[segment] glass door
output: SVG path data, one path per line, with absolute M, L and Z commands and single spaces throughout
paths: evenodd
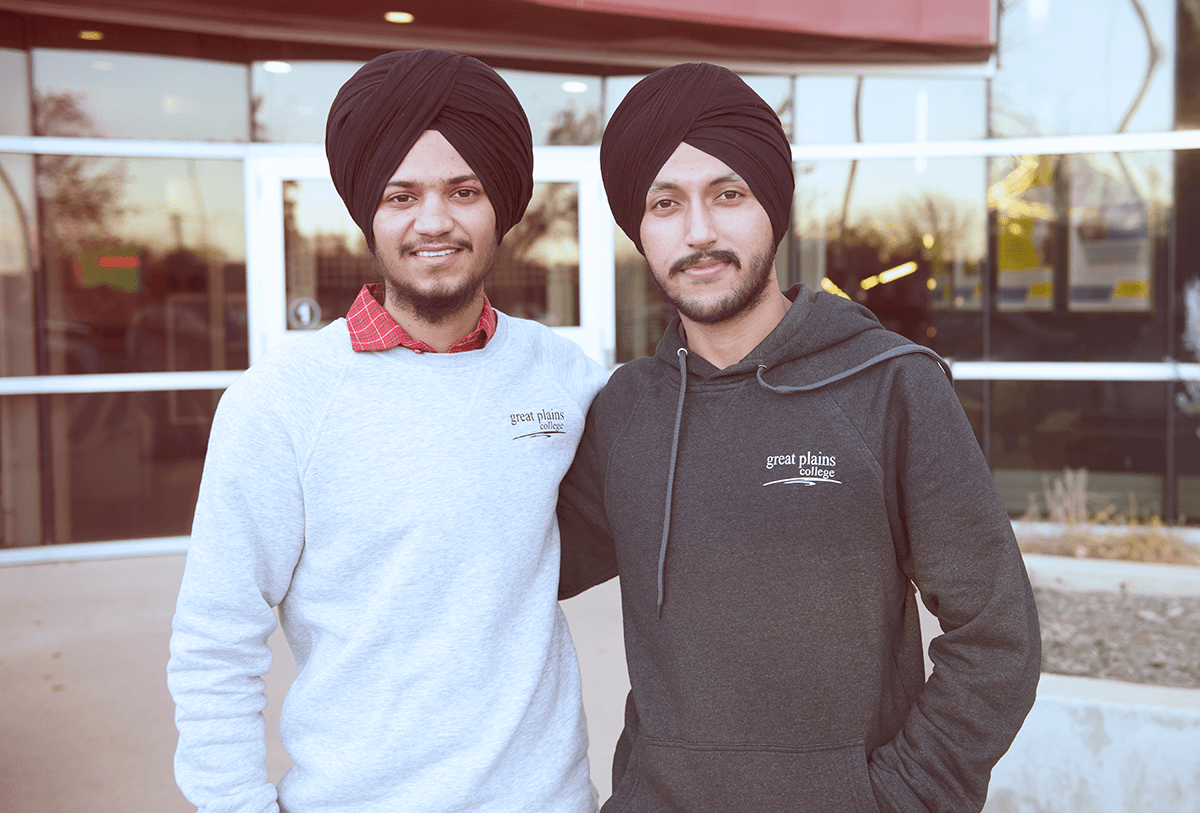
M 373 261 L 363 238 L 333 187 L 322 148 L 254 146 L 246 163 L 248 283 L 252 359 L 302 331 L 318 329 L 346 314 L 362 285 L 374 279 Z M 576 342 L 599 363 L 611 368 L 614 356 L 613 226 L 601 185 L 596 147 L 544 147 L 535 149 L 535 192 L 523 220 L 504 237 L 486 290 L 494 306 L 508 315 L 537 320 Z

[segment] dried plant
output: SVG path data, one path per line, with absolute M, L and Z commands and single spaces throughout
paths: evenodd
M 1026 553 L 1200 566 L 1200 548 L 1178 537 L 1156 516 L 1145 516 L 1131 493 L 1127 512 L 1121 512 L 1112 501 L 1097 509 L 1092 508 L 1106 502 L 1102 496 L 1088 491 L 1087 469 L 1065 469 L 1063 476 L 1053 479 L 1043 478 L 1044 508 L 1035 494 L 1030 493 L 1026 520 L 1046 520 L 1061 525 L 1061 533 L 1020 540 L 1020 549 Z

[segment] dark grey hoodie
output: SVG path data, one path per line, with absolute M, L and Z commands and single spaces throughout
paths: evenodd
M 714 811 L 848 813 L 942 811 L 960 813 L 982 809 L 992 766 L 1007 749 L 1033 703 L 1040 667 L 1040 635 L 1030 587 L 1006 512 L 940 358 L 881 327 L 868 310 L 836 297 L 797 286 L 786 294 L 795 302 L 776 330 L 742 361 L 721 371 L 686 350 L 677 317 L 651 357 L 618 368 L 592 406 L 579 450 L 560 492 L 563 598 L 620 574 L 631 691 L 613 769 L 613 794 L 605 812 Z M 925 682 L 914 583 L 945 633 L 932 642 L 933 676 Z

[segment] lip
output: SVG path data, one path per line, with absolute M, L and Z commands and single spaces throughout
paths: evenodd
M 681 273 L 690 279 L 699 280 L 703 280 L 710 279 L 718 275 L 728 264 L 724 262 L 713 262 L 703 263 L 683 269 Z

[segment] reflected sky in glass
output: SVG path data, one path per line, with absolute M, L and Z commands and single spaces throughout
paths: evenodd
M 998 68 L 993 87 L 993 124 L 997 137 L 1043 136 L 1117 132 L 1128 115 L 1127 133 L 1171 130 L 1174 118 L 1175 0 L 1095 0 L 1068 2 L 1061 0 L 1017 0 L 1009 5 L 1000 23 Z M 1136 9 L 1144 10 L 1154 42 L 1161 55 L 1140 103 L 1136 104 L 1147 74 L 1151 52 L 1147 32 Z
M 863 142 L 902 142 L 984 138 L 986 134 L 986 82 L 981 78 L 916 78 L 871 76 L 864 78 L 860 103 Z M 855 141 L 855 95 L 857 79 L 851 76 L 800 77 L 797 84 L 798 108 L 796 143 L 846 143 Z
M 28 86 L 26 53 L 24 51 L 0 48 L 0 134 L 21 136 L 30 134 Z
M 246 65 L 204 60 L 104 52 L 39 49 L 33 50 L 33 75 L 37 94 L 72 94 L 79 112 L 86 116 L 86 125 L 64 121 L 46 123 L 47 135 L 93 136 L 114 138 L 241 142 L 249 140 L 249 105 L 247 95 Z
M 539 73 L 522 71 L 501 70 L 497 71 L 516 94 L 528 117 L 535 145 L 558 144 L 599 144 L 599 120 L 601 101 L 601 79 L 595 76 Z
M 323 143 L 329 109 L 339 89 L 363 63 L 355 61 L 298 61 L 289 62 L 275 61 L 253 63 L 251 70 L 252 91 L 256 108 L 254 119 L 254 140 L 278 143 Z

